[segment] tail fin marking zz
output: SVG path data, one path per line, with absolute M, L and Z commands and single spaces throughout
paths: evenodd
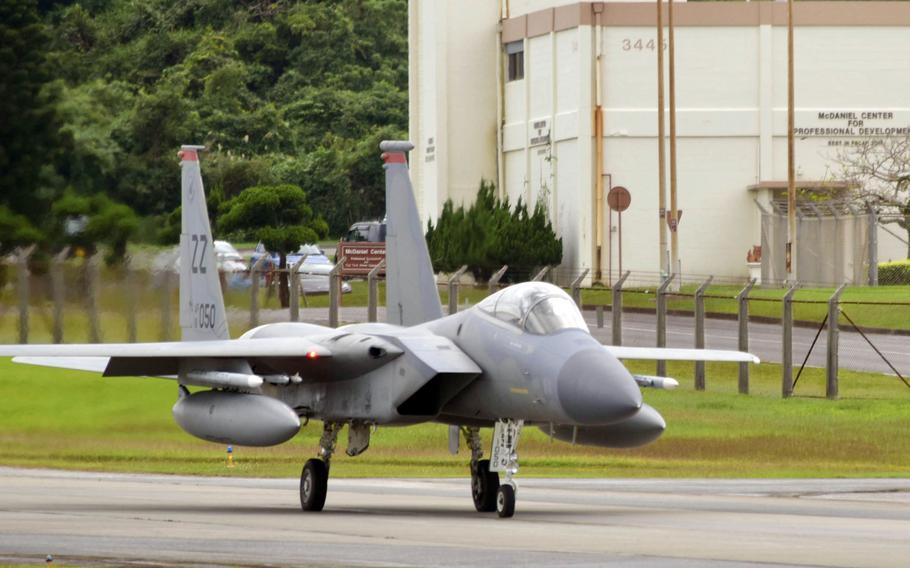
M 443 314 L 435 276 L 423 232 L 409 175 L 406 153 L 414 147 L 409 141 L 383 141 L 380 145 L 383 155 L 385 172 L 387 225 L 386 242 L 386 266 L 387 280 L 386 293 L 387 321 L 392 324 L 410 326 L 441 318 Z
M 230 338 L 222 292 L 219 277 L 198 156 L 198 152 L 205 147 L 184 145 L 180 152 L 182 174 L 181 185 L 181 204 L 182 208 L 180 246 L 180 324 L 183 341 L 217 340 Z

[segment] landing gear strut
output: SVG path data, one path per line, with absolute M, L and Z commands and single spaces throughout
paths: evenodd
M 504 483 L 499 485 L 496 496 L 495 508 L 499 517 L 508 518 L 514 516 L 516 497 L 516 485 L 512 478 L 519 470 L 517 447 L 518 441 L 523 424 L 523 420 L 502 420 L 496 423 L 493 438 L 493 446 L 491 462 L 491 469 L 495 471 L 504 471 L 506 478 Z
M 471 450 L 471 490 L 475 509 L 479 512 L 491 512 L 496 510 L 496 496 L 499 485 L 499 477 L 498 473 L 490 471 L 490 460 L 481 459 L 483 452 L 478 427 L 463 427 L 462 433 L 468 446 Z
M 330 461 L 335 449 L 338 435 L 344 424 L 328 422 L 324 424 L 323 431 L 320 441 L 320 458 L 309 459 L 302 470 L 300 484 L 300 496 L 301 506 L 304 511 L 322 511 L 326 500 Z

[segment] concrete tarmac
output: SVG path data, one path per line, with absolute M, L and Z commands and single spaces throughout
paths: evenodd
M 631 567 L 828 566 L 874 567 L 907 566 L 910 549 L 910 480 L 583 480 L 519 479 L 517 513 L 511 520 L 473 511 L 467 479 L 331 479 L 325 512 L 305 514 L 299 510 L 296 479 L 199 478 L 153 475 L 104 474 L 0 468 L 0 562 L 41 562 L 50 553 L 61 563 L 156 565 L 351 566 L 627 566 Z

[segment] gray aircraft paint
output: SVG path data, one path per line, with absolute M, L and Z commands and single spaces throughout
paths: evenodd
M 441 304 L 433 270 L 414 198 L 405 155 L 414 147 L 410 142 L 384 142 L 380 145 L 385 161 L 386 198 L 387 218 L 386 253 L 387 263 L 386 268 L 387 280 L 386 293 L 387 319 L 388 323 L 405 326 L 412 326 L 443 317 Z
M 570 328 L 534 335 L 519 323 L 500 320 L 478 306 L 444 317 L 408 174 L 405 154 L 412 146 L 406 142 L 386 142 L 381 146 L 385 153 L 389 233 L 387 253 L 390 320 L 404 324 L 357 324 L 335 329 L 304 323 L 267 324 L 249 331 L 238 339 L 229 341 L 220 290 L 211 249 L 211 237 L 198 160 L 186 159 L 199 148 L 184 147 L 182 195 L 184 209 L 181 264 L 181 321 L 186 341 L 177 343 L 0 346 L 0 356 L 18 356 L 18 362 L 97 369 L 105 361 L 105 375 L 161 375 L 207 385 L 230 384 L 232 389 L 204 390 L 188 396 L 185 392 L 174 408 L 175 419 L 190 433 L 208 440 L 254 445 L 277 444 L 293 434 L 294 416 L 363 424 L 407 424 L 430 421 L 461 425 L 489 426 L 501 418 L 524 420 L 526 424 L 553 425 L 555 437 L 563 439 L 569 430 L 577 442 L 598 445 L 636 445 L 655 439 L 666 425 L 656 410 L 643 406 L 638 385 L 610 348 L 601 345 L 583 328 Z M 635 349 L 622 354 L 640 359 L 691 358 L 752 361 L 748 354 L 702 350 Z M 511 286 L 512 295 L 532 291 L 535 297 L 568 298 L 560 288 L 539 282 Z M 199 303 L 214 307 L 215 318 L 197 317 Z
M 185 145 L 181 147 L 181 209 L 179 318 L 183 341 L 196 341 L 226 339 L 230 337 L 222 293 L 218 275 L 216 260 L 198 154 L 205 147 Z

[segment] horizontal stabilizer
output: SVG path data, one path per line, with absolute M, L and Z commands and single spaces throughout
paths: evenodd
M 731 362 L 760 363 L 760 359 L 756 356 L 749 353 L 729 350 L 640 347 L 610 346 L 605 344 L 604 348 L 618 359 L 649 360 L 682 361 Z

